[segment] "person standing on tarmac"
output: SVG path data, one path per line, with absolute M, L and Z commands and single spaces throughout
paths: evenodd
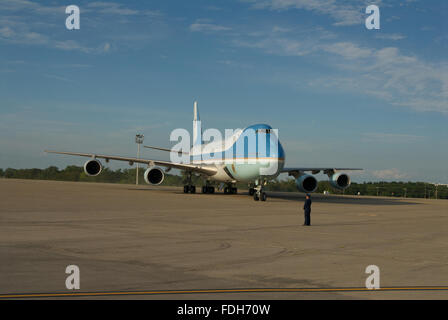
M 310 226 L 311 220 L 310 213 L 311 215 L 311 205 L 312 203 L 311 198 L 309 194 L 307 194 L 303 209 L 304 209 L 304 215 L 305 219 L 304 226 Z

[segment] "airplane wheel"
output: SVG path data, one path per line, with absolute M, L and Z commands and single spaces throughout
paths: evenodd
M 237 189 L 238 188 L 234 187 L 232 188 L 231 189 L 231 193 L 233 194 L 237 194 Z
M 185 185 L 184 188 L 184 193 L 188 193 L 189 191 L 189 186 Z
M 261 195 L 260 200 L 262 201 L 266 201 L 267 197 L 266 193 L 264 192 L 262 192 Z
M 195 186 L 189 186 L 189 189 L 190 193 L 194 194 L 195 192 L 196 194 L 196 190 Z
M 260 199 L 258 193 L 254 193 L 254 197 L 253 195 L 255 201 L 259 201 Z
M 229 189 L 230 188 L 226 187 L 224 189 L 224 194 L 228 194 L 229 193 Z
M 254 188 L 250 188 L 249 191 L 249 195 L 252 196 L 254 195 L 255 191 L 255 189 Z
M 211 186 L 209 187 L 208 188 L 208 193 L 213 194 L 215 190 L 216 189 L 212 186 Z

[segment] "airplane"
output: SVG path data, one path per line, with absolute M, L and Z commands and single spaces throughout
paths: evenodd
M 277 131 L 267 124 L 255 124 L 242 129 L 235 130 L 233 134 L 222 140 L 218 140 L 206 143 L 202 142 L 202 132 L 197 104 L 195 100 L 194 105 L 193 128 L 193 140 L 194 144 L 189 151 L 171 149 L 153 146 L 145 146 L 146 148 L 170 152 L 185 157 L 191 161 L 168 161 L 86 153 L 69 152 L 44 150 L 48 153 L 86 157 L 92 158 L 84 163 L 84 172 L 89 176 L 96 176 L 101 173 L 103 166 L 99 159 L 104 159 L 107 163 L 111 160 L 124 161 L 132 165 L 136 163 L 144 164 L 148 166 L 144 174 L 144 179 L 147 184 L 154 185 L 159 185 L 163 182 L 166 172 L 172 169 L 178 169 L 186 173 L 186 183 L 183 188 L 184 193 L 196 193 L 196 187 L 192 182 L 193 174 L 200 175 L 203 179 L 202 193 L 215 193 L 215 183 L 220 183 L 225 194 L 237 194 L 236 183 L 243 182 L 248 183 L 250 196 L 256 201 L 267 201 L 265 187 L 271 179 L 275 178 L 282 173 L 287 173 L 295 178 L 297 190 L 306 194 L 315 192 L 318 186 L 318 180 L 313 176 L 321 171 L 329 177 L 330 185 L 336 189 L 343 190 L 349 187 L 351 183 L 349 175 L 339 171 L 364 170 L 359 168 L 309 167 L 284 167 L 286 155 L 278 137 Z M 262 147 L 265 141 L 267 146 Z

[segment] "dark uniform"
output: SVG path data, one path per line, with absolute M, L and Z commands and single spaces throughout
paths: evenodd
M 304 207 L 303 206 L 305 219 L 304 225 L 305 225 L 309 226 L 311 222 L 311 216 L 310 218 L 311 210 L 311 206 L 312 202 L 310 197 L 305 200 Z

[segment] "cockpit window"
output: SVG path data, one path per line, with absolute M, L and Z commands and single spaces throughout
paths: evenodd
M 268 134 L 271 133 L 271 129 L 257 129 L 256 132 L 259 133 L 264 133 Z

